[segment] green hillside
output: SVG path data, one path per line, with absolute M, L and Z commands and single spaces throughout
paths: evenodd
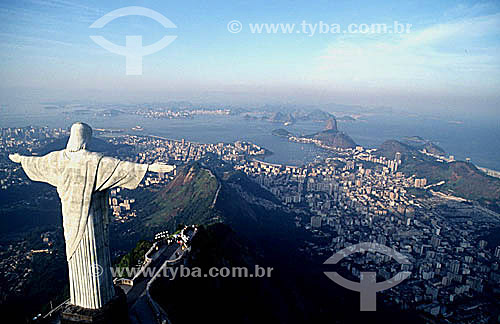
M 429 184 L 445 181 L 445 184 L 439 188 L 443 192 L 448 193 L 471 200 L 477 200 L 485 206 L 493 210 L 500 211 L 500 179 L 489 176 L 476 168 L 473 164 L 460 161 L 456 161 L 451 163 L 441 162 L 437 162 L 435 158 L 429 157 L 421 153 L 415 148 L 409 145 L 394 140 L 390 140 L 383 143 L 377 151 L 377 155 L 384 156 L 389 159 L 394 159 L 395 153 L 399 151 L 402 155 L 403 163 L 399 170 L 403 172 L 408 176 L 415 175 L 420 178 L 426 178 Z
M 456 161 L 451 163 L 427 162 L 414 163 L 410 162 L 402 166 L 402 171 L 408 174 L 415 174 L 419 177 L 426 177 L 430 183 L 435 183 L 444 180 L 446 183 L 442 187 L 442 191 L 451 193 L 451 194 L 468 199 L 480 201 L 488 207 L 498 211 L 500 207 L 500 180 L 496 178 L 488 176 L 476 168 L 473 164 L 460 161 Z
M 376 152 L 377 155 L 386 157 L 388 159 L 393 160 L 397 152 L 401 153 L 402 160 L 405 161 L 409 159 L 414 158 L 418 156 L 418 151 L 410 145 L 400 142 L 396 140 L 388 140 L 383 142 Z M 422 158 L 423 160 L 423 155 Z
M 142 240 L 137 243 L 136 247 L 132 249 L 129 253 L 120 258 L 116 265 L 117 268 L 129 268 L 136 267 L 142 264 L 144 260 L 146 252 L 152 247 L 153 243 L 149 241 Z M 126 273 L 123 274 L 126 275 Z
M 201 167 L 197 162 L 180 170 L 176 178 L 150 200 L 145 202 L 148 207 L 149 215 L 143 220 L 146 227 L 167 229 L 172 231 L 176 229 L 179 224 L 201 224 L 216 216 L 215 212 L 212 205 L 219 186 L 219 182 L 209 169 Z

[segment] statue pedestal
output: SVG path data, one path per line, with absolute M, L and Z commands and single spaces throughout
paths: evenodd
M 61 313 L 61 324 L 74 324 L 78 323 L 105 324 L 123 323 L 126 324 L 130 323 L 128 314 L 128 310 L 126 296 L 121 288 L 115 286 L 116 296 L 103 307 L 99 309 L 88 309 L 73 305 L 66 306 Z

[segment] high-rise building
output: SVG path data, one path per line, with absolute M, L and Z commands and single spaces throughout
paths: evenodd
M 311 219 L 311 227 L 314 228 L 321 228 L 322 222 L 322 220 L 320 216 L 312 216 Z
M 423 179 L 415 179 L 414 186 L 417 188 L 422 188 L 426 186 L 427 182 L 426 178 L 421 178 Z
M 434 235 L 431 239 L 431 245 L 435 248 L 436 248 L 440 245 L 441 241 L 441 239 L 439 237 L 435 236 Z
M 401 164 L 401 160 L 402 156 L 400 152 L 396 152 L 395 155 L 395 161 L 400 164 Z
M 495 250 L 495 253 L 494 254 L 496 258 L 500 259 L 500 246 L 497 246 Z
M 451 262 L 450 267 L 451 272 L 453 272 L 455 274 L 459 274 L 460 268 L 460 262 L 456 260 L 455 260 Z

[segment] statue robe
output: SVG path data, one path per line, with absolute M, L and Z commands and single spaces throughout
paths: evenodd
M 21 157 L 21 164 L 26 174 L 31 180 L 45 182 L 56 187 L 62 206 L 64 234 L 66 245 L 66 252 L 69 270 L 71 304 L 94 310 L 100 308 L 113 298 L 114 290 L 110 268 L 111 264 L 109 248 L 108 189 L 116 187 L 135 189 L 140 183 L 148 169 L 148 165 L 134 163 L 120 160 L 84 150 L 73 152 L 62 150 L 53 152 L 41 157 Z

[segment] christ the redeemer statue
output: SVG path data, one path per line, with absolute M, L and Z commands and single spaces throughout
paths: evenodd
M 87 151 L 92 135 L 91 127 L 83 123 L 74 123 L 71 128 L 71 132 L 66 149 L 49 153 L 44 156 L 23 156 L 16 154 L 8 155 L 12 161 L 21 164 L 26 174 L 31 180 L 45 182 L 56 187 L 62 204 L 63 225 L 69 274 L 71 304 L 88 309 L 100 309 L 113 298 L 115 293 L 110 269 L 111 265 L 109 245 L 108 192 L 110 188 L 120 187 L 130 189 L 135 189 L 148 171 L 155 172 L 171 172 L 176 166 L 157 164 L 139 164 L 120 160 L 93 152 Z

